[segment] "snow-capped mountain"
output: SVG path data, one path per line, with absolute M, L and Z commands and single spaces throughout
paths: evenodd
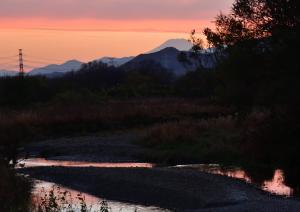
M 114 66 L 117 67 L 121 66 L 126 63 L 133 59 L 135 57 L 124 57 L 120 58 L 108 57 L 104 57 L 98 60 L 110 66 Z
M 175 48 L 180 51 L 188 51 L 192 48 L 192 44 L 187 40 L 185 39 L 172 39 L 168 40 L 156 48 L 146 53 L 153 53 L 158 52 L 166 48 L 171 47 Z

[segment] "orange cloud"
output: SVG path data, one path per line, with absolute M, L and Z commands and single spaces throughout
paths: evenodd
M 189 33 L 193 29 L 201 30 L 205 27 L 212 27 L 213 25 L 211 20 L 178 20 L 174 19 L 170 20 L 105 20 L 89 19 L 67 20 L 61 20 L 39 19 L 33 18 L 31 19 L 1 19 L 0 24 L 1 28 L 20 29 L 30 29 L 66 31 L 120 31 L 143 32 L 172 32 Z

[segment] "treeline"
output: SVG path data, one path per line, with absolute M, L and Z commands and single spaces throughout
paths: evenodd
M 48 78 L 40 76 L 28 76 L 6 77 L 0 78 L 0 95 L 5 98 L 0 98 L 0 105 L 3 107 L 13 107 L 26 106 L 38 103 L 61 99 L 62 97 L 71 99 L 91 96 L 95 101 L 112 98 L 116 98 L 121 99 L 126 98 L 159 97 L 169 96 L 194 97 L 208 97 L 213 96 L 216 84 L 215 71 L 200 69 L 194 72 L 191 72 L 179 78 L 175 78 L 173 74 L 159 65 L 149 61 L 144 63 L 137 69 L 123 70 L 123 69 L 110 66 L 100 62 L 93 62 L 83 65 L 79 71 L 66 73 L 63 77 L 55 78 Z

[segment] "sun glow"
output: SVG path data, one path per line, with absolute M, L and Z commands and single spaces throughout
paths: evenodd
M 192 30 L 195 29 L 200 32 L 206 27 L 214 27 L 212 21 L 219 11 L 228 10 L 232 0 L 228 0 L 220 2 L 217 0 L 204 0 L 200 1 L 190 0 L 167 0 L 163 1 L 155 0 L 151 1 L 141 0 L 109 0 L 101 1 L 93 0 L 89 1 L 79 0 L 73 0 L 71 6 L 69 0 L 65 0 L 41 1 L 37 0 L 21 1 L 16 2 L 8 0 L 1 0 L 0 7 L 0 57 L 4 57 L 8 55 L 15 55 L 21 47 L 24 51 L 24 57 L 26 63 L 26 54 L 36 57 L 41 57 L 49 59 L 43 64 L 35 64 L 40 66 L 51 63 L 61 63 L 71 59 L 75 59 L 85 62 L 105 56 L 119 57 L 128 56 L 134 56 L 151 50 L 167 40 L 177 38 L 183 38 L 188 39 Z M 0 68 L 7 68 L 11 69 L 14 67 L 7 67 L 2 64 Z
M 85 62 L 105 56 L 121 57 L 126 56 L 134 56 L 148 51 L 159 45 L 169 39 L 176 38 L 183 38 L 188 39 L 190 31 L 197 26 L 201 29 L 201 21 L 191 21 L 189 22 L 177 20 L 163 21 L 145 20 L 135 21 L 106 21 L 88 20 L 58 21 L 29 19 L 30 20 L 20 20 L 0 21 L 1 30 L 0 37 L 0 56 L 12 55 L 16 54 L 17 50 L 20 48 L 24 49 L 24 58 L 26 63 L 26 54 L 36 57 L 42 57 L 47 59 L 44 64 L 35 64 L 38 66 L 53 63 L 61 63 L 71 59 L 76 59 Z

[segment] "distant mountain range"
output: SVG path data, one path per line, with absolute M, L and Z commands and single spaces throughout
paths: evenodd
M 30 76 L 44 75 L 49 76 L 58 76 L 64 74 L 73 70 L 74 71 L 78 71 L 83 63 L 79 61 L 75 60 L 70 60 L 60 65 L 54 64 L 53 64 L 43 67 L 35 69 L 34 69 L 27 74 Z
M 171 39 L 154 49 L 144 54 L 139 55 L 135 57 L 122 57 L 124 58 L 104 57 L 94 61 L 100 61 L 110 66 L 123 67 L 128 69 L 137 68 L 144 62 L 153 62 L 160 65 L 164 68 L 171 71 L 178 76 L 182 75 L 189 71 L 193 71 L 194 70 L 201 65 L 206 68 L 210 68 L 214 66 L 215 62 L 211 54 L 205 53 L 201 54 L 201 58 L 200 59 L 194 56 L 189 51 L 193 45 L 185 39 Z M 27 73 L 30 76 L 34 76 L 41 75 L 49 77 L 58 77 L 63 75 L 68 72 L 72 71 L 76 71 L 80 69 L 83 63 L 77 60 L 71 60 L 59 65 L 55 64 L 48 65 L 44 67 L 37 68 Z M 15 76 L 18 72 L 14 71 L 4 70 L 0 70 L 0 76 Z
M 9 76 L 16 76 L 18 73 L 19 72 L 7 70 L 0 70 L 0 77 Z

